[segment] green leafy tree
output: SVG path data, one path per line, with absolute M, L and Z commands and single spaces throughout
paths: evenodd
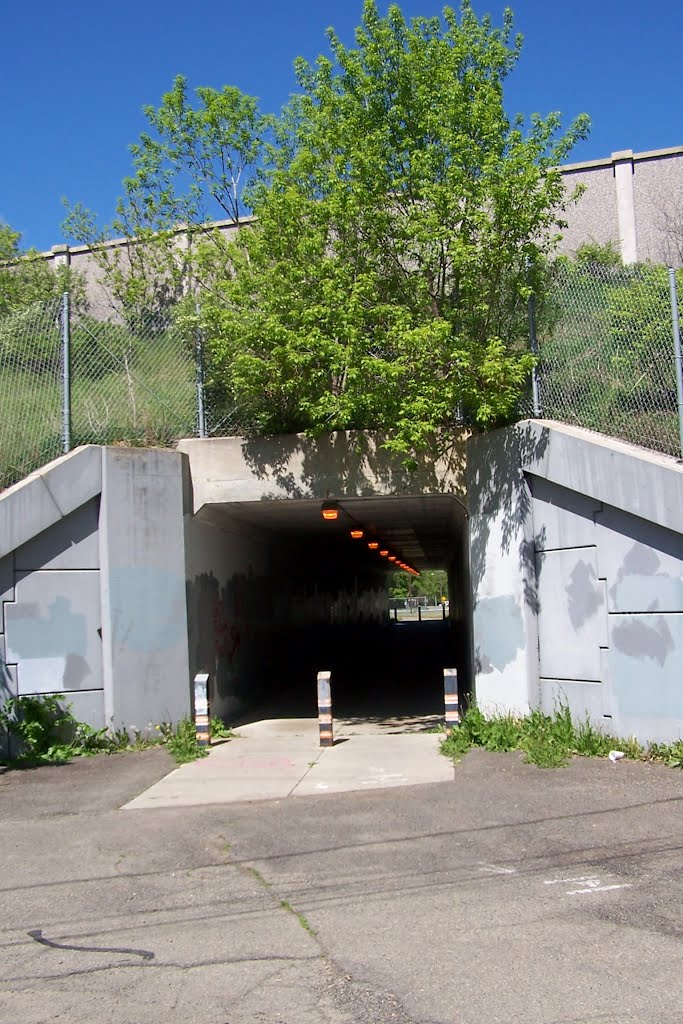
M 434 602 L 438 602 L 448 597 L 448 584 L 447 573 L 443 570 L 425 570 L 417 578 L 402 571 L 396 571 L 390 578 L 389 593 L 392 598 L 399 598 L 423 596 Z
M 245 217 L 244 193 L 260 164 L 273 120 L 260 113 L 257 100 L 228 85 L 219 90 L 203 86 L 190 95 L 185 77 L 178 76 L 158 108 L 147 106 L 145 112 L 149 128 L 131 148 L 134 172 L 122 182 L 124 190 L 111 224 L 99 229 L 95 214 L 78 203 L 69 205 L 64 227 L 67 235 L 90 245 L 113 304 L 119 309 L 145 315 L 163 308 L 185 296 L 199 269 L 193 255 L 197 238 L 216 249 L 216 259 L 226 261 L 225 236 L 212 225 L 217 218 L 237 227 Z M 104 243 L 113 236 L 122 236 L 127 244 L 116 249 Z
M 532 364 L 526 343 L 526 305 L 530 284 L 528 266 L 539 268 L 552 249 L 566 196 L 557 166 L 589 126 L 583 116 L 562 136 L 558 115 L 533 116 L 526 132 L 520 117 L 510 121 L 503 103 L 503 83 L 520 56 L 521 38 L 512 39 L 512 16 L 507 10 L 500 30 L 475 16 L 467 1 L 458 15 L 447 7 L 442 18 L 406 20 L 395 5 L 381 18 L 374 0 L 366 0 L 355 48 L 347 49 L 330 30 L 331 58 L 320 57 L 315 65 L 295 62 L 300 90 L 279 124 L 278 143 L 263 177 L 250 192 L 257 224 L 239 233 L 230 250 L 230 269 L 206 303 L 206 325 L 212 341 L 213 376 L 259 431 L 327 431 L 342 428 L 380 428 L 390 432 L 389 446 L 404 454 L 426 446 L 462 412 L 479 427 L 494 425 L 512 417 Z
M 487 16 L 478 21 L 468 0 L 438 17 L 407 20 L 395 4 L 381 17 L 375 0 L 366 0 L 354 47 L 345 47 L 331 29 L 328 34 L 331 52 L 313 64 L 295 61 L 299 90 L 278 119 L 260 113 L 257 101 L 230 87 L 189 91 L 180 77 L 157 109 L 147 108 L 149 129 L 133 148 L 134 174 L 127 180 L 112 229 L 130 240 L 127 250 L 97 249 L 104 272 L 123 305 L 152 308 L 185 294 L 188 326 L 200 292 L 203 327 L 209 343 L 207 380 L 213 406 L 238 411 L 242 426 L 256 432 L 326 431 L 347 428 L 383 430 L 389 447 L 406 455 L 434 444 L 442 429 L 462 418 L 480 428 L 503 423 L 513 416 L 533 364 L 527 342 L 526 302 L 532 287 L 538 294 L 546 258 L 552 253 L 567 198 L 558 166 L 589 126 L 583 115 L 562 135 L 559 115 L 510 118 L 504 106 L 504 85 L 522 50 L 507 10 L 498 29 Z M 68 225 L 72 235 L 97 243 L 93 216 L 74 206 Z M 229 241 L 209 223 L 217 215 L 239 229 Z M 256 217 L 244 224 L 245 209 Z
M 21 246 L 21 233 L 15 230 L 8 225 L 0 222 L 0 316 L 12 314 L 57 296 L 67 289 L 76 289 L 80 297 L 82 290 L 73 273 L 68 267 L 59 267 L 54 270 L 41 253 L 31 250 L 23 250 Z

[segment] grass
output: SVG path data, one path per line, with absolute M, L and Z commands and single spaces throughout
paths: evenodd
M 102 753 L 109 754 L 126 750 L 143 750 L 160 744 L 162 739 L 134 729 L 132 735 L 125 729 L 110 730 L 96 729 L 74 717 L 69 704 L 64 704 L 57 695 L 11 697 L 0 710 L 0 728 L 12 737 L 19 752 L 17 756 L 0 761 L 13 767 L 33 767 L 49 764 L 63 764 L 77 757 L 87 757 Z
M 472 748 L 476 747 L 495 752 L 523 751 L 525 761 L 546 768 L 564 767 L 572 756 L 607 757 L 612 749 L 622 751 L 628 759 L 646 762 L 657 762 L 673 768 L 683 768 L 683 739 L 671 744 L 651 743 L 645 746 L 633 738 L 619 738 L 599 730 L 587 719 L 578 723 L 573 721 L 568 707 L 562 705 L 550 716 L 536 709 L 523 718 L 508 714 L 487 716 L 473 703 L 464 714 L 460 726 L 453 729 L 441 743 L 440 752 L 456 761 Z
M 298 921 L 300 925 L 311 937 L 315 938 L 317 934 L 304 915 L 296 910 L 287 900 L 280 900 L 280 907 L 294 916 Z
M 196 403 L 194 369 L 186 354 L 172 338 L 167 345 L 142 347 L 138 353 L 130 377 L 120 368 L 94 376 L 81 367 L 77 358 L 72 367 L 72 447 L 86 443 L 170 446 L 180 437 L 193 436 L 195 429 Z M 0 415 L 0 436 L 3 442 L 0 457 L 0 489 L 9 486 L 62 453 L 62 406 L 60 372 L 57 364 L 37 372 L 34 367 L 9 366 L 0 353 L 0 388 L 4 397 Z
M 186 717 L 175 724 L 163 723 L 159 728 L 164 744 L 177 764 L 185 764 L 207 756 L 208 749 L 200 745 L 197 739 L 195 722 L 190 718 Z
M 72 714 L 70 705 L 66 704 L 56 695 L 11 697 L 0 710 L 0 731 L 4 731 L 11 737 L 18 752 L 14 757 L 0 757 L 0 763 L 16 768 L 55 764 L 64 764 L 76 758 L 127 751 L 139 751 L 164 744 L 177 764 L 182 764 L 207 756 L 208 750 L 197 742 L 195 722 L 187 716 L 175 724 L 165 723 L 145 731 L 120 728 L 115 730 L 97 729 L 77 720 Z M 234 735 L 216 718 L 216 730 L 223 739 Z

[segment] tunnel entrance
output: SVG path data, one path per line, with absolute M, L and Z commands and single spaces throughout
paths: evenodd
M 471 662 L 467 522 L 463 504 L 451 494 L 347 498 L 333 501 L 337 514 L 334 520 L 321 515 L 325 499 L 299 499 L 206 504 L 194 518 L 193 546 L 208 570 L 197 576 L 211 591 L 211 602 L 190 590 L 191 653 L 214 678 L 213 709 L 231 725 L 264 719 L 316 717 L 316 672 L 331 670 L 334 716 L 360 728 L 374 725 L 386 731 L 420 731 L 433 727 L 443 719 L 443 668 L 457 667 L 462 681 L 468 682 Z M 428 569 L 446 569 L 448 581 L 448 615 L 425 621 L 398 621 L 390 610 L 389 582 L 398 562 L 419 573 Z

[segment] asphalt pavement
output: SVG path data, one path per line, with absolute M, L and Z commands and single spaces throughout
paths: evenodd
M 164 749 L 155 749 L 0 775 L 0 1021 L 4 1024 L 101 1024 L 451 1024 L 588 1024 L 680 1024 L 683 1001 L 683 773 L 658 766 L 576 759 L 564 770 L 544 770 L 523 763 L 521 756 L 470 752 L 446 781 L 251 801 L 121 810 L 175 768 Z

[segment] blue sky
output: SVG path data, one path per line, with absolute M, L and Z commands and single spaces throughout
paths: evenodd
M 71 1 L 67 4 L 36 0 L 32 3 L 7 3 L 2 15 L 3 55 L 0 64 L 0 218 L 22 232 L 24 245 L 44 249 L 63 241 L 64 196 L 96 211 L 103 223 L 111 216 L 122 179 L 130 169 L 128 147 L 145 127 L 143 105 L 157 104 L 177 73 L 186 75 L 191 87 L 233 85 L 260 98 L 264 110 L 278 111 L 294 87 L 292 61 L 298 54 L 310 59 L 327 50 L 325 29 L 332 24 L 345 42 L 350 43 L 362 9 L 362 0 L 253 0 L 252 4 L 195 0 L 192 4 L 169 0 Z M 562 112 L 564 124 L 585 111 L 594 122 L 590 139 L 576 147 L 571 160 L 595 159 L 627 147 L 639 151 L 683 145 L 683 105 L 680 72 L 683 48 L 683 2 L 679 0 L 573 0 L 517 0 L 511 3 L 517 28 L 526 38 L 521 61 L 509 80 L 505 99 L 510 112 Z M 401 6 L 407 17 L 437 14 L 443 5 L 433 0 L 407 0 Z M 473 0 L 478 15 L 489 11 L 499 24 L 504 4 Z

